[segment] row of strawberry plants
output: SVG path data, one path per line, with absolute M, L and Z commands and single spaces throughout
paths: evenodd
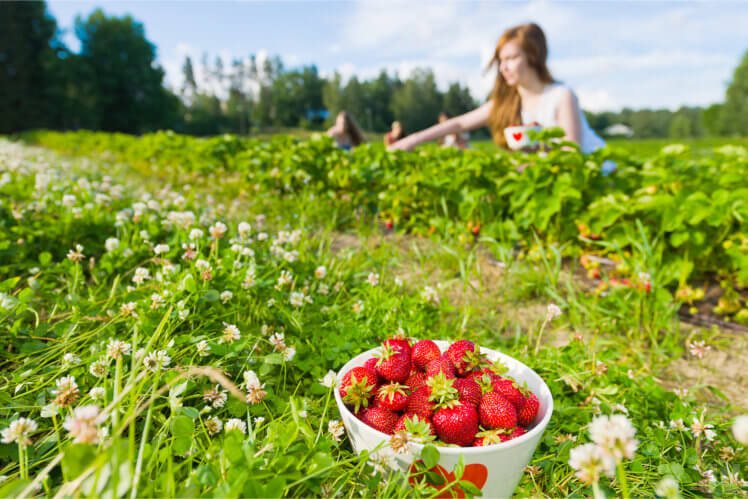
M 743 288 L 748 284 L 748 199 L 748 155 L 743 147 L 723 146 L 710 156 L 692 157 L 685 145 L 668 146 L 654 158 L 635 158 L 609 149 L 589 155 L 557 150 L 544 156 L 426 148 L 413 153 L 388 153 L 378 144 L 363 145 L 352 152 L 338 150 L 325 136 L 302 140 L 281 136 L 265 142 L 226 135 L 202 140 L 164 132 L 139 137 L 88 132 L 65 133 L 40 132 L 26 136 L 31 141 L 64 151 L 81 154 L 102 153 L 136 165 L 152 165 L 178 172 L 201 172 L 219 176 L 221 171 L 242 172 L 252 190 L 290 197 L 312 192 L 331 203 L 349 202 L 379 216 L 385 224 L 416 232 L 437 231 L 479 234 L 521 245 L 537 232 L 546 243 L 567 243 L 566 251 L 575 256 L 592 251 L 630 250 L 638 234 L 636 222 L 640 221 L 662 262 L 664 284 L 684 284 L 691 278 L 719 274 Z M 603 175 L 600 165 L 609 159 L 618 162 L 613 175 Z M 591 243 L 590 238 L 604 240 L 607 250 Z

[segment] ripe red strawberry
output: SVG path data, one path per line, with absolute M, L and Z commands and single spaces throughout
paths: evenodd
M 431 418 L 434 403 L 429 400 L 431 393 L 430 387 L 425 386 L 415 391 L 409 396 L 407 405 L 406 412 L 416 414 L 425 418 Z
M 453 386 L 457 389 L 459 396 L 459 400 L 477 408 L 480 403 L 482 395 L 481 387 L 474 381 L 467 379 L 459 378 L 453 381 Z
M 481 425 L 489 429 L 504 428 L 509 429 L 514 428 L 517 424 L 517 413 L 515 408 L 508 399 L 496 392 L 490 392 L 484 395 L 479 406 L 479 412 Z
M 484 358 L 480 366 L 480 371 L 500 378 L 504 376 L 508 370 L 508 367 L 499 360 L 494 361 Z
M 428 437 L 436 437 L 436 431 L 430 419 L 413 413 L 405 413 L 398 421 L 394 430 L 395 432 L 406 431 L 423 440 L 428 440 Z
M 480 352 L 480 347 L 471 341 L 467 340 L 459 340 L 451 345 L 448 349 L 445 355 L 452 363 L 457 374 L 463 377 L 476 370 L 483 362 L 484 357 Z
M 518 412 L 518 424 L 525 426 L 529 426 L 534 421 L 539 409 L 539 400 L 533 393 L 529 392 L 527 397 L 525 397 L 525 404 Z
M 450 407 L 445 407 L 438 410 L 434 415 L 432 419 L 433 424 L 440 439 L 446 443 L 455 444 L 462 446 L 470 446 L 473 442 L 478 431 L 478 414 L 475 408 L 467 404 L 460 402 L 452 402 Z
M 390 345 L 385 345 L 379 355 L 380 357 L 376 364 L 377 373 L 385 380 L 402 384 L 406 382 L 409 376 L 411 364 L 409 356 L 394 348 Z
M 418 370 L 425 371 L 430 362 L 441 357 L 441 352 L 436 343 L 431 340 L 422 340 L 415 343 L 412 348 L 411 353 L 412 361 Z
M 378 375 L 376 380 L 378 385 L 382 383 L 382 379 L 380 377 L 377 373 L 376 368 L 376 364 L 378 360 L 378 358 L 374 357 L 370 359 L 368 359 L 363 366 L 370 370 L 374 373 Z
M 355 412 L 354 411 L 354 416 L 358 419 L 362 421 L 366 412 L 370 409 L 366 408 L 363 408 L 363 407 L 359 410 Z
M 525 398 L 520 389 L 519 385 L 513 380 L 505 378 L 494 384 L 494 390 L 509 400 L 514 406 L 517 411 L 521 410 L 525 403 Z
M 512 431 L 509 436 L 509 440 L 519 437 L 527 433 L 527 429 L 522 426 L 516 426 Z
M 414 391 L 423 386 L 425 386 L 426 376 L 425 374 L 419 371 L 412 371 L 406 383 L 407 387 L 409 388 L 411 392 Z
M 346 404 L 354 406 L 356 413 L 362 407 L 367 407 L 371 398 L 375 393 L 377 385 L 376 382 L 376 374 L 364 367 L 354 367 L 343 376 L 339 390 L 341 397 Z
M 392 411 L 403 411 L 407 405 L 408 395 L 404 386 L 396 383 L 390 383 L 380 386 L 375 396 L 376 406 L 386 408 Z
M 383 346 L 390 346 L 395 349 L 411 357 L 411 346 L 409 340 L 403 336 L 399 334 L 384 341 Z
M 499 429 L 497 430 L 489 430 L 480 432 L 477 434 L 473 444 L 474 447 L 493 445 L 501 443 L 507 440 L 508 438 L 504 432 L 507 430 Z
M 362 421 L 374 428 L 384 433 L 392 435 L 398 420 L 398 415 L 388 409 L 381 407 L 371 407 L 364 415 Z
M 427 378 L 431 378 L 441 372 L 445 374 L 448 379 L 455 379 L 456 377 L 455 371 L 453 365 L 446 357 L 441 357 L 435 360 L 434 360 L 428 364 L 426 370 L 426 374 Z

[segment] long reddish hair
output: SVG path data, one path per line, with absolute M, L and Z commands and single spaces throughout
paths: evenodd
M 507 147 L 503 129 L 510 125 L 521 123 L 521 99 L 516 87 L 508 85 L 498 69 L 500 51 L 505 44 L 511 41 L 515 41 L 519 44 L 527 59 L 530 67 L 536 71 L 540 80 L 545 83 L 555 82 L 549 71 L 546 64 L 548 53 L 546 38 L 541 28 L 536 23 L 529 23 L 510 28 L 504 32 L 497 44 L 494 55 L 488 65 L 487 71 L 496 63 L 497 69 L 497 76 L 491 96 L 493 104 L 489 120 L 489 124 L 494 140 L 499 146 Z

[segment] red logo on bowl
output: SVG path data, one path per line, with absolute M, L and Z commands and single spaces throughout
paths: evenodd
M 513 136 L 514 140 L 519 141 L 522 137 L 523 133 L 521 132 L 515 132 L 517 133 L 512 133 L 512 138 Z
M 472 483 L 481 491 L 487 480 L 487 467 L 481 464 L 467 464 L 461 479 Z M 439 490 L 443 489 L 450 483 L 454 482 L 456 478 L 453 472 L 446 471 L 442 466 L 437 464 L 435 467 L 430 469 L 429 471 L 441 477 L 442 484 L 433 484 L 427 475 L 427 481 Z M 465 498 L 464 491 L 457 486 L 437 496 L 437 498 Z M 415 485 L 420 478 L 410 477 L 409 482 Z M 412 473 L 416 472 L 416 463 L 414 462 L 411 466 L 409 471 Z M 420 460 L 416 462 L 423 464 Z

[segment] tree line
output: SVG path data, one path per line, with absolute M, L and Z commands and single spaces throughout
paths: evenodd
M 395 119 L 401 121 L 407 132 L 417 130 L 435 123 L 441 110 L 453 116 L 471 109 L 488 96 L 473 97 L 467 87 L 453 82 L 445 91 L 439 90 L 432 70 L 419 68 L 405 78 L 382 71 L 375 78 L 363 79 L 353 76 L 345 81 L 338 73 L 323 78 L 315 65 L 287 68 L 279 57 L 260 57 L 253 55 L 229 61 L 204 55 L 198 62 L 186 57 L 182 66 L 183 80 L 182 88 L 168 88 L 164 81 L 164 70 L 156 62 L 156 46 L 145 37 L 144 25 L 130 16 L 112 17 L 97 9 L 84 18 L 76 17 L 73 30 L 82 48 L 75 54 L 61 41 L 61 31 L 43 1 L 13 2 L 0 2 L 0 87 L 5 92 L 0 102 L 0 133 L 10 133 L 27 129 L 44 128 L 61 130 L 84 129 L 142 133 L 164 128 L 199 136 L 223 133 L 252 134 L 275 126 L 320 129 L 328 125 L 342 108 L 350 112 L 365 130 L 384 133 Z M 591 126 L 600 133 L 613 124 L 629 125 L 635 137 L 694 137 L 704 135 L 748 135 L 748 50 L 733 75 L 723 102 L 705 108 L 683 107 L 677 111 L 624 109 L 618 112 L 586 113 Z

